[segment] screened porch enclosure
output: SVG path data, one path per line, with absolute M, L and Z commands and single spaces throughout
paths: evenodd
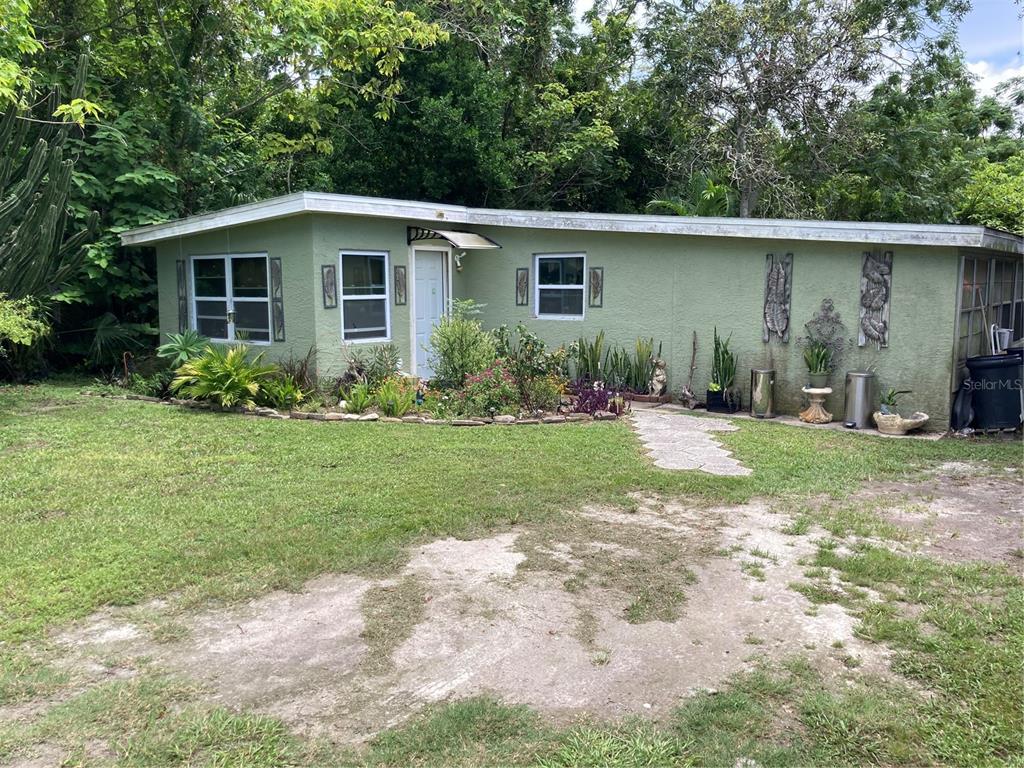
M 1018 343 L 1024 336 L 1024 261 L 1016 256 L 979 253 L 971 253 L 961 256 L 961 289 L 958 301 L 958 336 L 956 350 L 958 368 L 963 366 L 967 358 L 992 354 L 989 339 L 991 325 L 1012 330 L 1011 339 Z

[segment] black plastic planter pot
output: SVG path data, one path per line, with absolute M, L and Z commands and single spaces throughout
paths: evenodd
M 1020 426 L 1022 415 L 1022 386 L 1024 358 L 1019 350 L 1013 350 L 1009 354 L 968 358 L 966 362 L 970 378 L 964 385 L 970 389 L 974 414 L 973 426 L 978 429 L 1011 429 Z
M 740 407 L 740 399 L 738 394 L 734 394 L 730 401 L 726 401 L 725 394 L 721 391 L 714 391 L 708 390 L 706 393 L 706 408 L 708 412 L 727 413 L 735 413 L 739 411 Z

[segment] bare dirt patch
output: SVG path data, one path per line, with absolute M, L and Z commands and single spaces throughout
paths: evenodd
M 904 547 L 914 552 L 953 562 L 978 561 L 1005 562 L 1018 571 L 1024 567 L 1024 484 L 1018 471 L 997 471 L 960 462 L 944 464 L 926 481 L 882 483 L 858 494 L 859 498 L 887 500 L 878 510 L 883 518 L 911 534 Z
M 793 521 L 761 504 L 701 509 L 641 498 L 634 509 L 589 508 L 559 526 L 513 529 L 475 541 L 440 540 L 415 548 L 405 569 L 393 579 L 375 580 L 349 575 L 327 575 L 308 582 L 301 593 L 272 593 L 243 605 L 171 616 L 183 631 L 157 638 L 158 624 L 126 609 L 98 614 L 55 639 L 71 666 L 87 673 L 102 661 L 108 676 L 112 658 L 127 670 L 138 660 L 204 683 L 213 702 L 277 715 L 299 732 L 354 744 L 399 723 L 427 704 L 484 693 L 534 707 L 559 723 L 586 715 L 609 720 L 635 715 L 662 717 L 695 691 L 718 687 L 731 675 L 762 660 L 806 653 L 821 669 L 839 676 L 852 656 L 867 671 L 886 672 L 886 650 L 856 638 L 853 619 L 839 605 L 815 605 L 789 585 L 803 578 L 803 561 L 813 555 L 823 530 L 793 537 L 780 532 Z

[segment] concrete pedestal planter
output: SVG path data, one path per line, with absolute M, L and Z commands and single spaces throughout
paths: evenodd
M 916 412 L 907 418 L 895 413 L 884 413 L 877 411 L 873 415 L 878 431 L 883 434 L 894 435 L 903 435 L 922 426 L 929 420 L 929 416 L 922 412 Z
M 833 390 L 829 387 L 823 387 L 819 388 L 811 387 L 804 387 L 802 390 L 808 398 L 809 404 L 799 415 L 800 420 L 806 423 L 815 424 L 826 424 L 832 422 L 833 415 L 825 409 L 824 404 L 827 397 L 832 394 Z

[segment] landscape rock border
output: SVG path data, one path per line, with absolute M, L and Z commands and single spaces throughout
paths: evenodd
M 462 427 L 472 427 L 494 425 L 544 425 L 617 420 L 619 416 L 609 411 L 597 411 L 594 415 L 583 413 L 557 414 L 520 418 L 509 415 L 500 415 L 493 418 L 471 418 L 439 419 L 419 414 L 408 414 L 402 417 L 387 417 L 374 412 L 358 414 L 331 411 L 327 412 L 279 411 L 268 407 L 249 409 L 242 407 L 225 407 L 206 401 L 175 398 L 160 398 L 130 393 L 123 395 L 83 390 L 79 394 L 110 399 L 130 400 L 202 410 L 284 420 L 289 419 L 334 422 L 377 422 L 402 423 Z

